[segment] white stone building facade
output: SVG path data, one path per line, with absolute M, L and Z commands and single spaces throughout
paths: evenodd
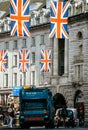
M 82 1 L 76 1 L 73 3 L 71 3 L 69 14 L 69 39 L 67 40 L 55 39 L 49 39 L 49 28 L 50 23 L 49 19 L 50 15 L 49 6 L 49 1 L 47 0 L 46 3 L 47 3 L 46 7 L 41 10 L 37 11 L 33 11 L 31 14 L 31 31 L 32 37 L 11 37 L 10 34 L 10 22 L 9 18 L 5 18 L 0 24 L 0 49 L 8 49 L 8 63 L 9 65 L 8 72 L 1 72 L 0 75 L 0 99 L 1 103 L 7 102 L 7 98 L 8 96 L 12 91 L 12 87 L 14 86 L 29 85 L 35 84 L 37 87 L 44 86 L 51 88 L 54 95 L 58 93 L 62 94 L 65 99 L 67 107 L 75 107 L 81 112 L 79 112 L 79 116 L 81 115 L 84 120 L 86 126 L 88 123 L 88 70 L 88 55 L 88 48 L 88 1 L 86 0 Z M 51 72 L 47 73 L 40 72 L 40 50 L 42 49 L 51 49 L 52 53 L 52 63 Z M 18 69 L 19 51 L 19 50 L 23 49 L 27 49 L 30 50 L 30 67 L 29 72 L 25 73 L 20 73 Z M 59 98 L 58 100 L 57 104 L 59 102 Z

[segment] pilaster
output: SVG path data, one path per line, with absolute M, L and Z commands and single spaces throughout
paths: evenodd
M 58 76 L 58 39 L 54 39 L 54 49 L 53 62 L 53 76 Z
M 65 58 L 64 63 L 64 74 L 67 75 L 68 71 L 68 67 L 69 63 L 68 65 L 69 55 L 69 40 L 67 39 L 65 39 L 65 47 L 64 60 Z

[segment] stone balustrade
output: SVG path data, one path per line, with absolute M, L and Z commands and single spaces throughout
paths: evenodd
M 49 6 L 48 8 L 44 9 L 46 8 L 42 8 L 41 10 L 37 11 L 32 11 L 30 15 L 31 17 L 30 22 L 30 26 L 37 26 L 41 24 L 49 23 L 50 19 L 50 11 Z M 84 12 L 88 12 L 88 0 L 74 0 L 74 2 L 70 2 L 69 11 L 69 17 L 74 16 L 72 15 L 77 15 Z M 0 20 L 0 33 L 7 31 L 10 31 L 10 18 L 6 18 L 2 20 Z
M 81 13 L 88 12 L 88 0 L 73 0 L 76 2 L 71 2 L 69 9 L 69 17 L 75 15 L 77 15 Z

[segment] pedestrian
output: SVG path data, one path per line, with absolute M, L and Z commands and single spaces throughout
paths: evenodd
M 3 114 L 3 122 L 6 126 L 7 122 L 7 117 L 5 111 Z
M 81 115 L 79 118 L 79 125 L 81 128 L 84 124 L 84 122 Z
M 68 117 L 68 113 L 65 105 L 64 107 L 63 105 L 62 112 L 63 124 L 66 128 L 66 120 L 65 122 L 67 115 Z
M 9 117 L 9 127 L 12 128 L 13 126 L 14 113 L 14 106 L 15 105 L 11 104 L 8 109 Z
M 0 126 L 4 125 L 3 124 L 3 115 L 2 106 L 0 106 Z

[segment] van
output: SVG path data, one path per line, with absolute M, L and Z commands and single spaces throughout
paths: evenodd
M 67 115 L 65 119 L 65 124 L 67 127 L 71 127 L 69 126 L 73 127 L 78 125 L 77 112 L 78 111 L 74 108 L 66 108 L 67 112 Z M 63 126 L 64 124 L 63 116 L 62 109 L 63 108 L 59 108 L 58 110 L 57 108 L 54 119 L 54 123 L 56 127 Z
M 67 108 L 68 113 L 68 117 L 71 118 L 72 115 L 72 117 L 74 122 L 74 126 L 78 126 L 78 121 L 77 114 L 78 116 L 77 111 L 77 109 L 75 108 Z

